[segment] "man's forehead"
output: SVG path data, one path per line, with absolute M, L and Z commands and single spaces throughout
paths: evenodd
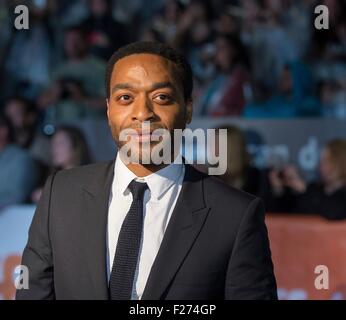
M 145 53 L 138 54 L 132 54 L 128 56 L 122 58 L 117 61 L 114 66 L 113 71 L 113 76 L 126 75 L 126 73 L 134 73 L 138 72 L 138 75 L 142 75 L 144 76 L 149 73 L 153 73 L 157 72 L 164 76 L 173 76 L 176 70 L 174 62 L 171 61 L 161 56 L 155 54 Z

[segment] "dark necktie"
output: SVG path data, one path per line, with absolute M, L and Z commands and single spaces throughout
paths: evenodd
M 148 188 L 147 184 L 134 181 L 132 181 L 128 187 L 133 196 L 133 200 L 130 208 L 123 222 L 119 235 L 115 254 L 111 273 L 109 286 L 110 290 L 110 296 L 111 300 L 130 300 L 132 291 L 137 264 L 141 240 L 143 224 L 143 198 L 145 190 Z

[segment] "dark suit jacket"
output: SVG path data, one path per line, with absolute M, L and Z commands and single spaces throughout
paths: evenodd
M 262 200 L 228 186 L 217 179 L 201 173 L 187 164 L 182 188 L 158 253 L 153 265 L 143 294 L 142 299 L 277 299 L 276 285 L 265 223 Z M 49 177 L 47 181 L 29 231 L 29 239 L 23 254 L 22 264 L 29 267 L 29 289 L 17 290 L 16 299 L 108 299 L 108 289 L 106 265 L 106 232 L 109 195 L 113 177 L 114 161 L 61 171 Z

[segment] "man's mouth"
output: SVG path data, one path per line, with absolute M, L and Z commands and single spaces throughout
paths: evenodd
M 151 141 L 152 137 L 152 132 L 137 132 L 136 134 L 132 134 L 131 137 L 134 141 L 144 142 Z
M 152 131 L 136 131 L 136 133 L 133 133 L 129 135 L 132 141 L 146 142 L 149 141 L 158 141 L 158 137 L 161 136 L 156 132 L 155 134 L 154 130 Z

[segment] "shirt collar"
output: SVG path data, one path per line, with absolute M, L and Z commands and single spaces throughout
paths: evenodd
M 155 200 L 159 200 L 173 184 L 177 183 L 179 179 L 183 173 L 184 167 L 181 155 L 179 155 L 174 163 L 172 163 L 156 172 L 144 177 L 139 178 L 125 165 L 118 153 L 116 160 L 114 168 L 114 175 L 115 183 L 113 184 L 115 191 L 119 193 L 124 194 L 128 186 L 132 180 L 144 180 L 147 184 L 151 194 L 151 198 Z

